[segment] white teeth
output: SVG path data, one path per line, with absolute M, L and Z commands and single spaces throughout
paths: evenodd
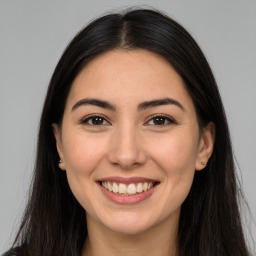
M 102 182 L 102 186 L 107 189 L 107 182 Z
M 138 183 L 137 185 L 133 183 L 127 185 L 122 183 L 119 183 L 119 184 L 115 182 L 103 181 L 102 184 L 103 187 L 111 192 L 118 194 L 129 195 L 134 195 L 137 193 L 141 193 L 150 189 L 154 186 L 155 183 L 151 182 Z
M 127 192 L 127 186 L 124 184 L 120 183 L 119 186 L 119 192 L 118 190 L 119 194 L 126 194 Z
M 112 185 L 113 191 L 114 193 L 118 193 L 118 187 L 117 183 L 113 182 L 113 187 Z
M 148 189 L 152 188 L 153 187 L 153 183 L 151 182 L 149 183 L 148 184 Z
M 143 187 L 142 183 L 138 183 L 137 186 L 136 192 L 141 193 L 143 191 Z
M 129 184 L 127 190 L 128 195 L 132 195 L 136 194 L 136 188 L 135 184 Z
M 113 190 L 113 188 L 110 182 L 107 182 L 107 189 L 112 192 Z

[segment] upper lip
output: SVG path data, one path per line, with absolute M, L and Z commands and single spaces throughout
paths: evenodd
M 159 181 L 154 179 L 142 177 L 130 177 L 128 178 L 116 176 L 111 176 L 113 177 L 106 177 L 98 180 L 98 182 L 104 182 L 102 181 L 108 182 L 106 181 L 113 182 L 127 184 L 135 183 L 146 182 L 159 182 Z

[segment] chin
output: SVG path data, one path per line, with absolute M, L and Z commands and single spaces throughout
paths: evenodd
M 112 232 L 127 235 L 137 235 L 142 233 L 148 230 L 150 228 L 144 225 L 111 225 L 106 227 L 112 231 Z
M 144 232 L 150 229 L 157 224 L 153 217 L 142 215 L 143 216 L 133 213 L 126 213 L 121 215 L 120 215 L 109 219 L 105 219 L 102 223 L 103 225 L 113 232 L 122 234 L 131 235 L 136 235 Z

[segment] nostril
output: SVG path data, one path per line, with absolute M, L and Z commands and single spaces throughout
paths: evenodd
M 139 149 L 133 150 L 126 149 L 124 150 L 119 150 L 113 151 L 108 153 L 108 157 L 107 157 L 109 162 L 114 165 L 118 165 L 124 169 L 128 169 L 145 163 L 147 158 L 147 156 L 145 152 L 143 150 Z

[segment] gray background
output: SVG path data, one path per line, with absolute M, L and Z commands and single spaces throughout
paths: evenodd
M 14 0 L 0 0 L 0 208 L 0 253 L 7 249 L 17 227 L 25 202 L 35 154 L 36 138 L 40 113 L 49 80 L 56 64 L 66 45 L 79 30 L 92 19 L 110 10 L 116 10 L 133 5 L 152 6 L 166 12 L 185 26 L 195 38 L 205 53 L 215 74 L 223 99 L 227 114 L 234 146 L 234 151 L 239 165 L 238 176 L 241 182 L 254 219 L 256 219 L 256 171 L 255 167 L 256 127 L 256 87 L 255 83 L 256 63 L 256 0 L 216 0 L 212 1 L 202 0 L 160 0 L 156 1 L 100 0 L 89 1 L 47 0 L 42 1 Z M 254 239 L 256 234 L 254 225 L 252 232 Z

